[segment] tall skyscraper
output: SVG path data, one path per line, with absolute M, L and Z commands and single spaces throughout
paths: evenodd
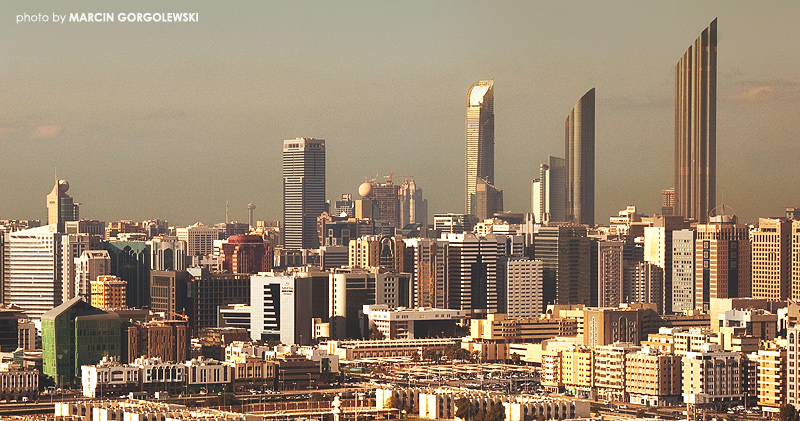
M 539 178 L 534 180 L 532 184 L 532 210 L 535 216 L 537 223 L 552 222 L 566 222 L 565 208 L 566 200 L 565 196 L 566 192 L 566 181 L 565 158 L 550 156 L 548 162 L 540 165 Z
M 324 139 L 304 138 L 284 140 L 283 149 L 283 190 L 284 248 L 289 249 L 311 249 L 319 247 L 319 240 L 317 232 L 317 218 L 325 209 L 326 162 L 325 143 Z
M 543 262 L 543 295 L 544 305 L 553 304 L 586 304 L 590 302 L 592 286 L 591 281 L 591 244 L 587 236 L 586 227 L 574 224 L 560 224 L 541 227 L 534 238 L 534 257 Z
M 479 179 L 484 179 L 490 184 L 494 185 L 494 118 L 493 95 L 493 80 L 475 82 L 469 90 L 467 97 L 466 138 L 466 165 L 465 182 L 466 186 L 465 213 L 471 215 L 476 215 L 476 185 Z
M 574 107 L 565 122 L 566 195 L 566 211 L 567 221 L 594 226 L 595 165 L 595 91 L 593 87 L 582 97 Z
M 61 234 L 57 232 L 57 224 L 43 226 L 9 233 L 5 233 L 5 246 L 3 252 L 4 288 L 3 295 L 5 304 L 14 304 L 18 306 L 32 319 L 40 319 L 44 313 L 62 303 L 61 272 L 62 247 Z
M 65 232 L 65 221 L 77 221 L 79 218 L 79 207 L 66 192 L 69 190 L 69 183 L 65 180 L 56 180 L 53 190 L 47 196 L 48 224 L 56 224 L 59 233 Z
M 717 21 L 715 18 L 689 48 L 676 65 L 675 142 L 675 214 L 682 215 L 702 223 L 708 222 L 709 214 L 716 206 L 716 84 L 717 62 Z

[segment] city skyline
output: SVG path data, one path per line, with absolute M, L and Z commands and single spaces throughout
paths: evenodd
M 285 139 L 301 136 L 327 139 L 329 156 L 327 199 L 356 191 L 359 184 L 377 173 L 413 176 L 430 201 L 429 215 L 462 209 L 464 129 L 463 89 L 476 80 L 493 79 L 496 84 L 495 184 L 504 190 L 505 210 L 530 212 L 530 182 L 549 155 L 561 155 L 563 115 L 574 105 L 574 93 L 597 87 L 596 222 L 602 223 L 629 204 L 650 215 L 660 210 L 660 191 L 673 185 L 675 61 L 714 17 L 721 22 L 718 86 L 717 136 L 726 147 L 717 153 L 717 202 L 732 206 L 743 223 L 781 214 L 800 188 L 780 183 L 792 162 L 786 151 L 800 132 L 791 122 L 800 108 L 798 58 L 784 53 L 800 33 L 790 18 L 800 7 L 793 4 L 752 5 L 746 2 L 711 2 L 646 5 L 628 2 L 566 4 L 513 2 L 485 8 L 486 3 L 388 4 L 349 2 L 341 6 L 295 4 L 275 7 L 247 2 L 232 10 L 219 10 L 207 3 L 181 3 L 201 16 L 198 25 L 44 24 L 2 25 L 8 51 L 1 63 L 9 76 L 1 86 L 9 104 L 0 118 L 0 143 L 13 158 L 1 165 L 1 218 L 47 218 L 40 196 L 51 190 L 53 169 L 71 184 L 70 195 L 81 204 L 81 216 L 103 220 L 163 218 L 177 225 L 224 220 L 225 201 L 230 203 L 231 219 L 247 221 L 247 204 L 254 203 L 256 220 L 281 220 L 279 144 Z M 0 6 L 0 18 L 11 20 L 18 13 L 94 12 L 91 2 L 53 5 L 8 2 Z M 156 2 L 143 2 L 140 8 L 159 8 Z

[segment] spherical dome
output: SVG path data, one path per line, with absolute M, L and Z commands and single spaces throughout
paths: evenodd
M 372 191 L 372 186 L 369 182 L 364 182 L 359 186 L 358 191 L 359 195 L 363 197 L 368 197 L 371 195 Z
M 68 191 L 69 189 L 69 183 L 65 180 L 62 179 L 58 181 L 59 187 L 59 192 L 64 193 Z

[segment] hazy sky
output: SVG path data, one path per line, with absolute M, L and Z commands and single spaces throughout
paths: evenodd
M 793 177 L 800 134 L 800 2 L 704 1 L 416 1 L 56 2 L 11 0 L 0 3 L 0 99 L 0 218 L 46 219 L 45 198 L 52 188 L 54 170 L 71 184 L 70 194 L 82 204 L 80 216 L 104 220 L 161 218 L 175 224 L 223 222 L 226 199 L 230 204 L 230 219 L 247 220 L 246 203 L 256 203 L 256 219 L 281 219 L 281 141 L 300 136 L 326 138 L 328 198 L 356 192 L 361 181 L 394 172 L 396 180 L 413 175 L 433 212 L 463 212 L 466 90 L 478 79 L 495 79 L 496 185 L 503 190 L 507 211 L 530 212 L 530 182 L 548 155 L 564 155 L 564 122 L 572 106 L 589 88 L 596 87 L 596 221 L 607 224 L 609 216 L 631 204 L 648 214 L 660 211 L 660 191 L 673 185 L 674 113 L 674 64 L 714 17 L 718 17 L 717 200 L 732 206 L 743 221 L 782 214 L 785 206 L 800 206 L 800 186 Z M 199 12 L 199 23 L 15 23 L 17 15 L 90 12 Z

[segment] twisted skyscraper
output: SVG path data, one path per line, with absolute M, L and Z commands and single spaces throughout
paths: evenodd
M 701 223 L 707 223 L 710 211 L 715 208 L 716 184 L 716 83 L 717 61 L 717 23 L 716 18 L 701 34 L 676 65 L 675 140 L 675 214 L 694 219 Z

